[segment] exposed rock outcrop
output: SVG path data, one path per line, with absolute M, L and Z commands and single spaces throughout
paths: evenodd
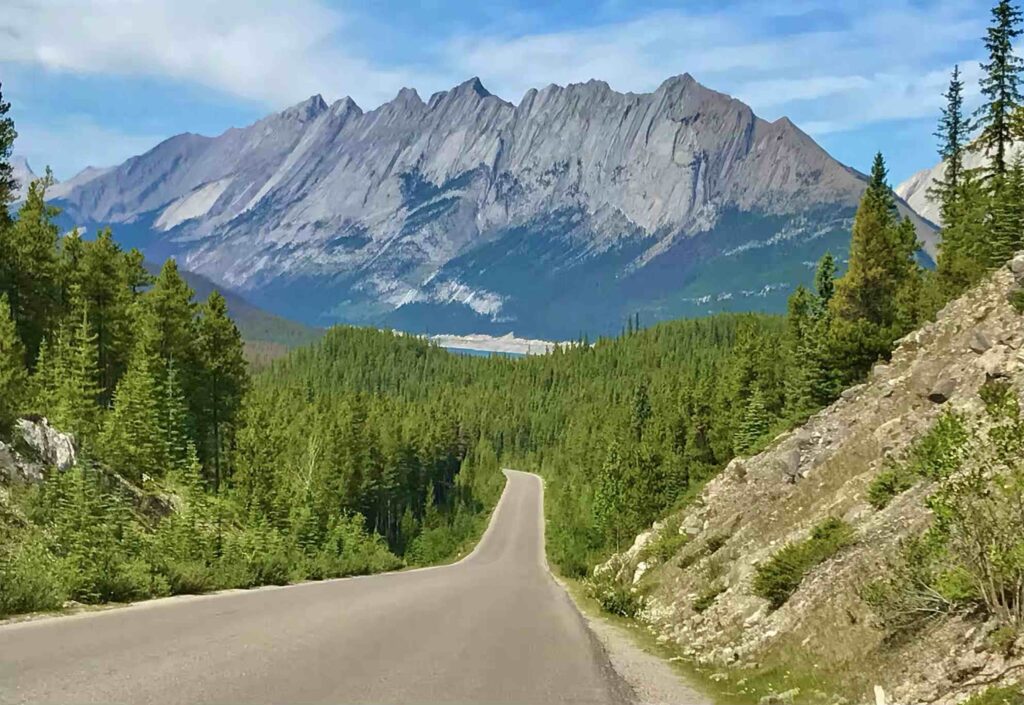
M 38 419 L 19 419 L 15 424 L 12 443 L 8 444 L 0 441 L 0 479 L 9 482 L 39 482 L 43 480 L 45 470 L 51 467 L 63 472 L 76 464 L 76 451 L 74 437 L 53 428 L 45 418 Z

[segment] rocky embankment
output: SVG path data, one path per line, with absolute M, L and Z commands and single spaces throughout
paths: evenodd
M 810 418 L 804 426 L 776 438 L 765 451 L 751 458 L 735 458 L 689 507 L 638 536 L 632 548 L 596 569 L 597 576 L 612 577 L 644 597 L 639 617 L 662 640 L 707 669 L 713 678 L 741 687 L 773 665 L 780 665 L 776 701 L 867 702 L 878 684 L 895 703 L 958 703 L 990 686 L 1024 678 L 1022 640 L 992 648 L 997 622 L 969 614 L 939 614 L 911 638 L 891 639 L 863 597 L 865 585 L 885 574 L 905 539 L 920 535 L 932 520 L 925 500 L 935 489 L 935 482 L 918 480 L 879 510 L 868 501 L 869 487 L 891 462 L 903 458 L 947 409 L 972 419 L 985 414 L 979 391 L 994 379 L 1011 385 L 1019 398 L 1024 382 L 1024 318 L 1009 302 L 1024 283 L 1024 254 L 983 284 L 945 307 L 932 323 L 900 340 L 890 363 L 876 365 L 866 383 L 845 391 L 837 402 Z M 853 531 L 850 543 L 809 571 L 786 601 L 776 609 L 754 591 L 756 567 L 772 559 L 783 546 L 807 539 L 813 528 L 831 517 L 842 519 Z M 820 683 L 817 693 L 791 684 Z

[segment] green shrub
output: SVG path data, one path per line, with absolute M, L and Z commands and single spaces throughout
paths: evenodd
M 65 563 L 51 554 L 39 536 L 18 535 L 13 543 L 0 552 L 0 617 L 19 613 L 59 609 L 69 596 L 67 567 Z
M 769 601 L 771 608 L 776 609 L 782 606 L 797 589 L 805 576 L 812 568 L 834 556 L 838 551 L 852 542 L 853 536 L 853 529 L 839 518 L 831 517 L 814 527 L 808 539 L 786 545 L 768 561 L 756 567 L 753 585 L 753 590 L 755 594 Z
M 716 582 L 703 590 L 695 599 L 693 603 L 693 608 L 696 612 L 701 613 L 705 611 L 712 605 L 719 595 L 723 593 L 728 588 L 722 583 Z
M 1024 290 L 1016 290 L 1009 295 L 1008 300 L 1010 304 L 1018 314 L 1024 314 Z
M 963 705 L 1024 705 L 1024 689 L 1019 685 L 991 687 L 967 700 Z
M 912 448 L 909 459 L 910 470 L 913 474 L 935 480 L 940 480 L 950 476 L 961 466 L 965 450 L 970 438 L 970 434 L 962 417 L 952 412 L 946 412 L 940 416 L 936 423 Z
M 986 644 L 991 651 L 1002 654 L 1007 657 L 1011 656 L 1017 639 L 1019 634 L 1019 629 L 1011 625 L 1004 625 L 997 628 L 987 637 Z
M 875 478 L 869 487 L 867 500 L 877 510 L 885 508 L 894 497 L 911 488 L 920 477 L 938 481 L 950 476 L 961 467 L 970 436 L 964 420 L 955 413 L 948 412 L 940 416 L 934 426 L 912 446 L 905 461 L 892 464 Z
M 881 472 L 872 482 L 868 490 L 868 501 L 875 509 L 880 510 L 885 508 L 893 498 L 912 487 L 915 481 L 915 477 L 907 471 L 905 465 L 896 465 Z
M 652 558 L 659 563 L 663 563 L 674 557 L 689 540 L 689 536 L 684 533 L 680 533 L 679 520 L 667 522 L 652 541 L 646 546 L 643 552 L 643 558 Z
M 586 581 L 587 593 L 600 604 L 602 609 L 612 614 L 634 619 L 643 607 L 643 597 L 632 590 L 632 586 L 623 584 L 610 577 L 603 576 Z

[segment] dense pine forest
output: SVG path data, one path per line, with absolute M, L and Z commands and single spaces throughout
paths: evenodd
M 946 223 L 936 270 L 920 267 L 914 227 L 898 214 L 882 155 L 876 157 L 852 230 L 849 262 L 839 264 L 828 255 L 818 264 L 814 287 L 795 290 L 786 316 L 730 315 L 644 326 L 630 319 L 619 337 L 563 346 L 548 355 L 520 359 L 459 357 L 415 337 L 343 326 L 254 375 L 243 358 L 243 341 L 218 292 L 199 302 L 171 260 L 151 277 L 139 252 L 121 250 L 113 233 L 61 233 L 46 199 L 47 178 L 34 183 L 15 214 L 0 206 L 0 440 L 17 445 L 16 420 L 46 418 L 56 428 L 74 435 L 79 464 L 36 485 L 14 484 L 0 495 L 0 614 L 57 608 L 69 599 L 87 603 L 338 576 L 449 560 L 474 542 L 502 489 L 501 465 L 539 472 L 547 479 L 549 555 L 564 572 L 579 575 L 671 508 L 685 502 L 735 455 L 755 452 L 780 431 L 801 422 L 888 356 L 894 343 L 1020 248 L 1024 221 L 1024 162 L 1009 159 L 1011 143 L 1022 138 L 1020 62 L 1011 50 L 1022 16 L 1005 0 L 994 9 L 982 90 L 985 102 L 975 117 L 965 116 L 959 70 L 953 74 L 939 130 L 947 177 L 934 189 Z M 11 204 L 15 190 L 9 159 L 16 134 L 8 106 L 0 97 L 0 204 Z M 963 155 L 974 148 L 990 154 L 990 165 L 978 172 L 963 169 Z

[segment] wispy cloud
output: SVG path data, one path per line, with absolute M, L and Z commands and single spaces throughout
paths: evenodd
M 343 14 L 316 0 L 92 0 L 15 0 L 0 14 L 0 61 L 36 64 L 50 70 L 98 74 L 156 76 L 192 82 L 237 96 L 278 106 L 318 92 L 358 94 L 365 99 L 386 99 L 402 85 L 416 81 L 417 71 L 383 68 L 345 50 L 343 32 L 346 20 Z
M 570 0 L 549 6 L 499 0 L 482 12 L 474 5 L 411 8 L 397 17 L 391 3 L 357 4 L 352 0 L 9 0 L 0 14 L 0 62 L 62 75 L 119 76 L 170 79 L 275 109 L 321 92 L 329 99 L 350 95 L 366 109 L 392 98 L 401 86 L 415 86 L 425 95 L 477 74 L 494 93 L 516 102 L 530 88 L 601 78 L 618 90 L 649 91 L 671 75 L 688 72 L 709 87 L 733 94 L 769 120 L 786 114 L 815 137 L 846 134 L 894 121 L 935 117 L 952 63 L 960 62 L 973 89 L 989 0 L 723 0 L 644 9 L 635 2 Z M 87 150 L 74 135 L 23 125 L 19 151 L 44 131 L 76 153 Z M 145 138 L 123 135 L 116 144 L 142 144 Z
M 708 12 L 664 11 L 631 20 L 573 31 L 521 36 L 461 36 L 447 42 L 446 60 L 466 72 L 478 72 L 497 90 L 517 97 L 528 88 L 550 82 L 566 83 L 600 77 L 621 90 L 650 90 L 670 74 L 688 71 L 711 87 L 731 93 L 770 118 L 788 114 L 813 132 L 848 129 L 875 121 L 918 117 L 936 113 L 951 65 L 958 60 L 975 67 L 986 16 L 984 9 L 961 1 L 863 0 L 844 3 L 811 1 L 783 3 L 732 3 Z M 813 21 L 828 10 L 828 22 Z

